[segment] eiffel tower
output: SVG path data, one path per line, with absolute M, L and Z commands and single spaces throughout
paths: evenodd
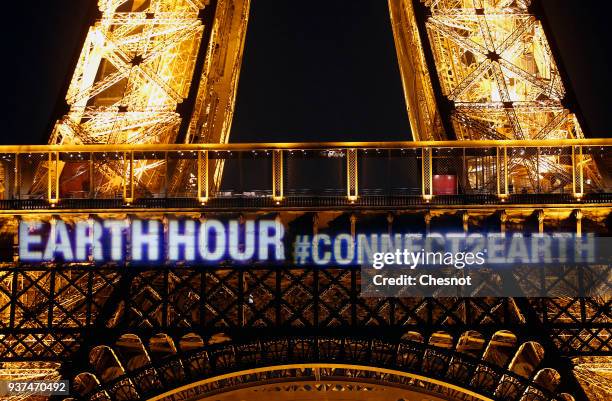
M 291 230 L 305 229 L 312 234 L 335 227 L 353 233 L 361 226 L 376 226 L 390 232 L 407 228 L 425 232 L 449 225 L 467 233 L 483 229 L 514 232 L 568 231 L 606 236 L 611 229 L 610 139 L 585 139 L 580 121 L 566 101 L 569 87 L 536 0 L 389 0 L 389 9 L 413 139 L 397 143 L 228 144 L 251 5 L 249 0 L 97 0 L 96 17 L 87 34 L 66 95 L 65 115 L 56 122 L 46 146 L 0 146 L 0 380 L 70 380 L 70 400 L 218 400 L 252 399 L 581 401 L 608 400 L 612 391 L 612 313 L 609 281 L 600 296 L 522 298 L 466 297 L 361 298 L 359 267 L 312 268 L 296 264 L 239 266 L 135 265 L 127 261 L 100 265 L 91 259 L 81 263 L 33 263 L 19 259 L 19 222 L 39 219 L 54 227 L 58 220 L 70 222 L 111 216 L 129 221 L 142 217 L 167 221 L 170 216 L 191 216 L 203 220 L 216 216 L 271 216 Z M 304 168 L 306 158 L 329 164 L 343 176 L 339 194 L 310 194 L 291 179 L 291 169 Z M 364 165 L 381 154 L 400 163 L 408 175 L 421 178 L 416 188 L 384 190 L 363 176 Z M 239 159 L 269 178 L 269 188 L 263 194 L 225 193 L 221 177 Z M 13 400 L 43 400 L 44 396 L 25 393 L 7 398 Z M 454 180 L 453 191 L 441 187 L 440 179 Z

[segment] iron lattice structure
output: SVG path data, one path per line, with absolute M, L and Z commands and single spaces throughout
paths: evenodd
M 449 126 L 458 140 L 487 139 L 560 139 L 583 138 L 584 134 L 576 115 L 565 107 L 566 89 L 542 24 L 530 11 L 531 0 L 423 0 L 429 14 L 424 26 L 436 70 Z M 556 190 L 572 184 L 571 169 L 561 157 L 551 156 L 537 162 L 534 157 L 514 158 L 510 172 L 513 187 L 525 189 L 543 185 Z M 594 160 L 585 157 L 584 165 L 588 185 L 600 188 L 603 184 Z M 469 169 L 476 170 L 478 165 L 469 165 Z M 540 184 L 537 174 L 546 181 Z
M 531 299 L 457 298 L 363 299 L 359 297 L 360 274 L 354 269 L 303 269 L 292 267 L 139 269 L 132 266 L 49 265 L 33 266 L 15 261 L 0 268 L 0 378 L 74 378 L 74 397 L 92 400 L 126 400 L 158 395 L 203 379 L 206 384 L 187 388 L 175 398 L 279 380 L 278 388 L 261 389 L 278 393 L 309 381 L 325 390 L 337 385 L 344 390 L 368 391 L 395 386 L 426 392 L 434 398 L 459 400 L 494 399 L 507 401 L 572 400 L 572 396 L 605 399 L 610 392 L 611 300 L 604 297 Z M 224 144 L 228 142 L 250 4 L 249 0 L 99 0 L 99 17 L 89 30 L 66 97 L 68 111 L 55 125 L 48 143 L 56 145 Z M 532 14 L 530 0 L 389 0 L 389 6 L 414 140 L 475 139 L 582 139 L 584 134 L 576 116 L 564 106 L 567 91 L 541 22 Z M 75 181 L 94 198 L 111 198 L 124 191 L 115 212 L 128 219 L 124 206 L 138 199 L 151 200 L 166 185 L 173 194 L 197 192 L 197 201 L 184 202 L 194 214 L 220 184 L 224 158 L 208 158 L 208 151 L 197 149 L 197 157 L 187 158 L 178 150 L 173 161 L 155 154 L 140 156 L 128 151 L 94 155 L 87 161 L 51 152 L 30 165 L 35 172 L 29 194 L 45 194 L 54 207 L 60 197 L 59 182 Z M 534 145 L 525 153 L 510 153 L 498 147 L 494 156 L 478 155 L 453 170 L 466 178 L 463 191 L 482 192 L 503 200 L 522 189 L 579 195 L 604 186 L 590 151 L 584 156 L 580 145 L 560 154 L 544 153 Z M 421 214 L 433 195 L 433 176 L 440 168 L 440 153 L 429 146 L 420 154 L 423 170 L 423 201 L 394 203 Z M 358 178 L 360 150 L 347 149 L 347 201 L 332 205 L 336 217 L 361 199 Z M 285 199 L 283 183 L 284 150 L 272 149 L 274 183 L 269 208 Z M 7 191 L 12 178 L 19 193 L 28 180 L 1 168 L 0 181 Z M 594 225 L 600 225 L 610 207 L 592 203 Z M 4 220 L 1 236 L 15 234 L 19 218 Z M 583 221 L 574 197 L 562 213 Z M 83 217 L 83 210 L 70 210 L 69 202 L 62 212 L 66 219 Z M 27 160 L 19 151 L 10 161 L 18 172 Z M 503 223 L 511 219 L 497 200 L 492 203 Z M 147 217 L 161 217 L 173 207 L 161 207 Z M 470 216 L 463 212 L 463 226 L 470 226 Z M 537 217 L 540 228 L 544 226 L 544 212 Z M 436 218 L 426 211 L 425 224 Z M 546 201 L 532 207 L 546 208 Z M 432 202 L 445 207 L 445 200 Z
M 425 388 L 453 399 L 466 399 L 465 388 L 495 399 L 572 400 L 564 391 L 576 394 L 578 388 L 572 385 L 568 356 L 610 355 L 610 299 L 600 298 L 579 299 L 445 298 L 367 299 L 359 297 L 360 269 L 250 268 L 221 268 L 205 270 L 194 268 L 143 269 L 134 266 L 100 267 L 76 266 L 24 267 L 16 271 L 7 267 L 1 271 L 6 280 L 23 284 L 10 295 L 15 298 L 7 312 L 12 334 L 3 336 L 3 360 L 15 360 L 13 374 L 33 366 L 25 361 L 55 361 L 69 357 L 74 362 L 63 370 L 75 382 L 75 395 L 90 399 L 130 400 L 157 395 L 203 378 L 277 365 L 297 365 L 282 374 L 264 369 L 259 376 L 234 377 L 227 387 L 284 378 L 288 381 L 309 373 L 303 369 L 309 364 L 323 368 L 335 365 L 373 366 L 374 372 L 354 367 L 353 379 L 361 376 L 388 384 L 394 380 L 384 376 L 376 378 L 382 368 L 437 379 L 458 386 L 462 391 L 453 391 L 438 383 L 414 381 L 405 383 L 414 388 Z M 588 371 L 592 364 L 579 364 L 578 380 L 593 381 Z M 606 383 L 598 380 L 595 391 L 608 391 Z M 605 370 L 606 360 L 602 358 L 598 367 Z M 26 306 L 32 296 L 36 302 Z M 339 380 L 343 375 L 329 374 Z M 557 370 L 564 374 L 562 383 Z
M 88 32 L 66 96 L 69 111 L 56 123 L 49 140 L 49 144 L 125 144 L 193 142 L 228 143 L 248 14 L 249 1 L 155 0 L 100 0 L 98 4 L 100 17 Z M 166 177 L 161 163 L 149 162 L 133 165 L 133 171 L 128 172 L 136 177 L 138 186 L 144 191 L 158 189 Z M 98 175 L 102 176 L 96 190 L 108 194 L 117 193 L 124 179 L 122 163 L 102 163 L 98 169 Z M 33 194 L 45 191 L 43 175 L 51 169 L 44 162 L 40 167 L 32 189 Z M 71 176 L 80 181 L 87 180 L 81 167 L 65 170 L 62 165 L 56 173 Z M 178 165 L 176 175 L 180 181 L 182 167 Z

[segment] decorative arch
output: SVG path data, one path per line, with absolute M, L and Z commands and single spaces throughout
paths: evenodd
M 142 340 L 133 334 L 125 334 L 115 343 L 116 353 L 110 346 L 97 346 L 91 351 L 90 365 L 95 374 L 83 373 L 77 376 L 76 383 L 87 377 L 87 385 L 75 386 L 76 400 L 128 401 L 145 399 L 159 401 L 205 397 L 245 389 L 267 391 L 291 391 L 297 386 L 320 395 L 326 391 L 367 391 L 366 386 L 398 395 L 402 392 L 424 394 L 431 399 L 466 401 L 571 401 L 571 395 L 555 393 L 561 377 L 554 369 L 542 365 L 540 345 L 534 342 L 523 343 L 513 355 L 508 355 L 507 349 L 515 349 L 516 338 L 511 332 L 498 332 L 489 338 L 474 330 L 465 332 L 456 339 L 448 333 L 439 331 L 427 336 L 413 331 L 396 340 L 352 337 L 347 335 L 329 336 L 283 336 L 247 340 L 233 339 L 221 334 L 206 339 L 193 332 L 176 339 L 162 332 Z M 124 349 L 128 338 L 136 352 L 126 353 Z M 140 366 L 133 365 L 134 358 L 138 358 Z M 507 357 L 499 356 L 501 348 Z M 148 343 L 146 350 L 140 347 Z M 149 360 L 142 355 L 151 355 Z

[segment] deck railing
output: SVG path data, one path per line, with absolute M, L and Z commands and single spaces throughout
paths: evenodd
M 269 143 L 251 144 L 133 145 L 68 145 L 0 146 L 0 209 L 108 207 L 171 205 L 192 205 L 202 207 L 268 207 L 355 204 L 365 206 L 394 203 L 398 205 L 438 204 L 542 203 L 548 201 L 571 203 L 586 198 L 596 202 L 608 202 L 606 160 L 612 157 L 612 139 L 591 140 L 394 142 Z

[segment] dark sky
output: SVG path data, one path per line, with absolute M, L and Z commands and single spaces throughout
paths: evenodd
M 327 0 L 323 2 L 274 0 L 254 0 L 252 10 L 238 95 L 232 139 L 246 141 L 273 140 L 283 135 L 287 141 L 348 140 L 405 140 L 410 138 L 410 131 L 386 0 Z
M 389 20 L 386 0 L 322 0 L 314 3 L 289 0 L 252 0 L 252 11 L 232 137 L 233 142 L 261 141 L 395 140 L 409 139 L 409 130 Z M 73 59 L 80 49 L 88 8 L 96 0 L 34 0 L 8 6 L 2 26 L 5 94 L 3 98 L 4 129 L 0 143 L 9 144 L 43 143 L 58 99 L 63 95 Z M 609 15 L 601 11 L 603 0 L 542 0 L 567 70 L 592 136 L 610 136 L 612 129 L 608 99 L 612 89 L 612 81 L 608 56 L 611 51 Z

